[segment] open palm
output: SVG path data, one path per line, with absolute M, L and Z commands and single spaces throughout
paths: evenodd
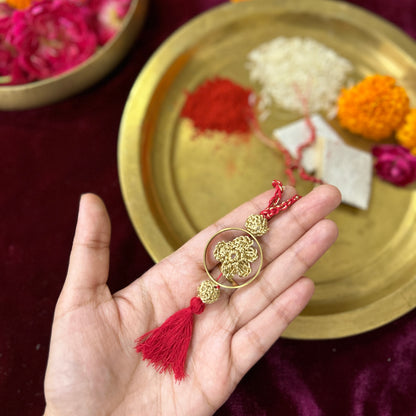
M 121 291 L 111 294 L 107 285 L 109 258 L 110 223 L 104 204 L 97 196 L 90 194 L 84 195 L 81 200 L 77 227 L 67 277 L 55 310 L 48 365 L 45 380 L 46 416 L 83 415 L 211 415 L 224 403 L 246 372 L 257 362 L 304 307 L 313 293 L 313 283 L 302 275 L 336 240 L 337 232 L 335 224 L 324 217 L 340 203 L 339 191 L 325 184 L 316 188 L 287 211 L 280 214 L 270 222 L 270 231 L 260 239 L 265 256 L 263 270 L 259 278 L 249 286 L 229 293 L 223 293 L 217 303 L 207 306 L 203 314 L 194 317 L 194 333 L 188 353 L 186 366 L 187 378 L 178 384 L 172 374 L 159 374 L 134 351 L 134 339 L 159 325 L 169 316 L 178 310 L 188 306 L 200 282 L 207 279 L 202 262 L 203 250 L 210 237 L 219 230 L 231 226 L 241 226 L 249 215 L 261 211 L 272 195 L 272 191 L 263 194 L 238 208 L 215 224 L 202 231 L 182 247 Z M 295 190 L 289 187 L 284 194 L 285 198 L 292 196 Z

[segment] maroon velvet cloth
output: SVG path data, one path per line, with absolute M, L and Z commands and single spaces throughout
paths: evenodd
M 124 287 L 153 264 L 137 237 L 127 215 L 119 188 L 116 153 L 119 122 L 130 89 L 141 68 L 162 41 L 188 19 L 224 1 L 220 0 L 153 0 L 145 26 L 128 57 L 103 81 L 77 96 L 43 108 L 18 112 L 0 112 L 1 173 L 0 214 L 0 414 L 10 416 L 29 416 L 42 414 L 44 408 L 43 383 L 54 306 L 65 276 L 80 195 L 88 191 L 98 193 L 107 204 L 113 225 L 111 265 L 109 285 L 113 291 Z M 416 310 L 388 325 L 365 334 L 338 340 L 314 341 L 279 340 L 258 364 L 246 375 L 228 401 L 218 410 L 217 415 L 300 415 L 399 416 L 416 415 Z M 416 37 L 416 0 L 355 0 L 352 2 L 375 12 L 403 28 L 409 35 Z

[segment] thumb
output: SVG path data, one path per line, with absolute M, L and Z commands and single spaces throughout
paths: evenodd
M 81 197 L 77 223 L 70 259 L 68 271 L 59 301 L 60 306 L 66 310 L 81 306 L 93 301 L 97 304 L 112 297 L 106 283 L 108 278 L 109 266 L 109 249 L 111 233 L 111 226 L 109 217 L 105 206 L 102 200 L 97 196 L 93 194 L 86 194 Z

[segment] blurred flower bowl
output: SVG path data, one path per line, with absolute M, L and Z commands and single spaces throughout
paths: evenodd
M 0 0 L 0 110 L 20 110 L 38 107 L 56 102 L 78 93 L 92 85 L 110 72 L 121 60 L 131 47 L 142 26 L 148 5 L 149 0 L 32 0 L 32 5 L 25 9 L 31 0 Z M 7 15 L 11 9 L 7 3 L 16 7 L 12 21 Z M 11 66 L 12 54 L 15 61 Z

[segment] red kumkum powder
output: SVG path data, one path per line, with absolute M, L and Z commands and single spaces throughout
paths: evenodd
M 245 134 L 250 133 L 251 129 L 250 121 L 255 117 L 253 108 L 249 103 L 249 98 L 253 91 L 236 84 L 228 79 L 218 77 L 207 81 L 202 84 L 192 93 L 187 93 L 186 101 L 181 113 L 181 116 L 192 120 L 194 126 L 198 133 L 204 133 L 210 131 L 218 131 L 230 134 L 236 133 Z

